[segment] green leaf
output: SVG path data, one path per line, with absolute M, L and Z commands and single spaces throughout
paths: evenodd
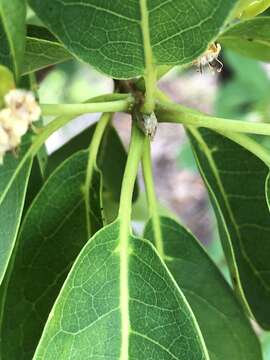
M 269 15 L 264 17 L 260 17 L 245 21 L 239 22 L 225 30 L 220 36 L 219 39 L 222 45 L 235 51 L 244 56 L 247 56 L 259 60 L 263 61 L 268 62 L 270 61 L 270 19 Z
M 86 225 L 86 213 L 84 199 L 81 187 L 85 180 L 87 160 L 87 151 L 80 151 L 65 161 L 49 178 L 30 207 L 24 219 L 18 240 L 18 246 L 13 257 L 13 265 L 10 269 L 9 279 L 7 279 L 2 311 L 1 328 L 1 337 L 2 343 L 1 354 L 4 359 L 31 359 L 51 308 L 58 293 L 73 262 L 81 249 L 88 239 Z M 100 209 L 99 197 L 100 187 L 98 175 L 91 185 L 91 203 L 95 218 L 92 221 L 99 229 L 102 225 L 102 218 L 97 219 Z
M 21 67 L 23 59 L 25 48 L 25 44 L 26 28 L 25 24 L 26 12 L 26 4 L 25 0 L 0 0 L 0 63 L 8 67 L 15 75 L 17 78 L 21 72 Z
M 164 217 L 160 219 L 164 251 L 164 260 L 175 279 L 178 285 L 182 290 L 188 301 L 193 311 L 202 332 L 211 360 L 258 360 L 262 359 L 261 351 L 258 340 L 247 318 L 229 286 L 213 262 L 202 247 L 189 231 L 172 219 Z M 155 244 L 155 237 L 154 228 L 150 220 L 145 229 L 144 237 L 150 240 Z
M 190 63 L 206 50 L 208 46 L 217 36 L 238 0 L 231 0 L 215 2 L 209 0 L 203 1 L 191 0 L 187 2 L 180 0 L 169 1 L 163 0 L 150 1 L 145 0 L 123 1 L 77 0 L 72 1 L 38 0 L 29 0 L 30 5 L 45 24 L 57 37 L 71 53 L 103 72 L 115 78 L 130 78 L 140 75 L 144 75 L 146 64 L 153 63 L 157 65 L 174 65 Z
M 0 237 L 1 241 L 0 260 L 0 284 L 1 284 L 7 268 L 9 261 L 16 239 L 21 219 L 25 199 L 26 191 L 32 163 L 32 157 L 28 158 L 22 165 L 21 162 L 29 146 L 30 138 L 26 137 L 20 149 L 20 154 L 19 158 L 15 158 L 13 154 L 9 154 L 5 156 L 4 163 L 0 169 Z
M 268 333 L 264 333 L 266 334 L 263 334 L 261 339 L 262 343 L 264 357 L 262 358 L 265 360 L 269 360 L 270 358 L 270 334 Z
M 200 171 L 208 189 L 218 221 L 220 234 L 224 249 L 229 265 L 234 286 L 241 299 L 262 327 L 268 329 L 270 328 L 270 266 L 269 259 L 270 245 L 269 241 L 270 227 L 270 218 L 265 197 L 265 182 L 269 169 L 261 160 L 242 147 L 227 139 L 209 130 L 191 128 L 189 133 Z
M 86 245 L 77 259 L 63 287 L 50 315 L 36 353 L 33 359 L 62 359 L 73 358 L 78 360 L 103 358 L 116 359 L 188 359 L 199 360 L 208 358 L 200 332 L 194 317 L 184 298 L 167 269 L 149 242 L 132 236 L 128 233 L 123 232 L 123 226 L 120 220 L 99 231 Z M 129 252 L 123 251 L 127 242 L 129 242 Z
M 24 74 L 31 73 L 49 66 L 61 63 L 68 60 L 72 58 L 72 56 L 57 40 L 49 31 L 42 27 L 32 25 L 27 27 L 27 37 L 25 55 L 23 65 L 22 73 Z

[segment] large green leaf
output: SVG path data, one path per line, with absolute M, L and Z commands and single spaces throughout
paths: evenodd
M 5 294 L 3 300 L 1 326 L 1 359 L 31 359 L 54 301 L 73 262 L 88 238 L 86 226 L 86 214 L 84 196 L 81 187 L 84 182 L 88 155 L 87 151 L 80 151 L 65 161 L 49 178 L 29 209 L 24 219 L 18 240 L 18 246 L 13 257 L 13 265 L 10 269 L 10 273 L 5 285 Z M 98 174 L 96 174 L 91 185 L 91 202 L 92 218 L 92 230 L 96 229 L 102 227 L 102 221 L 100 207 L 100 186 Z
M 26 9 L 26 4 L 25 0 L 0 0 L 0 63 L 8 67 L 17 77 L 20 73 L 24 54 L 25 47 L 26 25 L 25 27 Z
M 267 166 L 258 158 L 242 147 L 212 131 L 192 128 L 189 133 L 200 170 L 209 192 L 218 220 L 220 234 L 225 252 L 230 268 L 234 287 L 249 310 L 263 328 L 270 328 L 270 265 L 269 261 L 270 243 L 270 218 L 265 196 L 265 181 L 269 170 Z
M 149 242 L 132 236 L 124 231 L 122 222 L 119 220 L 99 231 L 86 245 L 77 259 L 63 287 L 50 315 L 36 353 L 33 359 L 62 359 L 73 358 L 77 360 L 94 359 L 183 359 L 197 360 L 208 359 L 203 340 L 195 319 L 184 298 L 167 269 Z M 130 248 L 128 252 L 124 251 L 126 247 Z
M 22 72 L 25 74 L 33 72 L 49 66 L 63 62 L 72 58 L 72 56 L 55 38 L 49 31 L 42 27 L 32 25 L 27 27 L 27 37 L 25 53 Z
M 49 0 L 30 0 L 29 3 L 40 18 L 65 46 L 68 50 L 84 61 L 89 63 L 101 71 L 115 78 L 129 78 L 144 74 L 146 64 L 165 65 L 172 65 L 189 63 L 205 51 L 209 43 L 215 39 L 237 1 L 233 0 L 219 1 L 207 0 L 203 1 L 193 0 L 186 1 L 180 0 L 169 1 L 165 0 L 118 0 L 114 1 L 100 0 L 65 0 L 61 1 Z
M 28 158 L 28 160 L 21 164 L 21 160 L 23 157 L 29 146 L 30 138 L 26 137 L 20 149 L 20 155 L 18 159 L 12 154 L 5 155 L 4 164 L 0 168 L 0 237 L 1 241 L 0 254 L 0 285 L 3 280 L 15 242 L 21 219 L 27 187 L 29 177 L 32 163 L 32 158 Z
M 270 17 L 268 16 L 266 17 L 258 17 L 250 20 L 239 22 L 225 30 L 220 36 L 219 41 L 225 46 L 243 55 L 259 60 L 269 62 L 270 60 Z
M 196 317 L 203 335 L 211 360 L 258 360 L 262 359 L 261 351 L 258 340 L 247 318 L 229 286 L 211 259 L 189 231 L 172 219 L 162 217 L 160 221 L 163 244 L 164 255 L 163 259 L 186 297 Z M 147 225 L 145 230 L 144 237 L 150 240 L 155 244 L 156 240 L 154 228 L 151 221 Z

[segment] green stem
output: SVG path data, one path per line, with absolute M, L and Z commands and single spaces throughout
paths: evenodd
M 129 222 L 131 218 L 132 199 L 138 168 L 142 153 L 143 149 L 144 140 L 145 138 L 142 132 L 137 126 L 135 121 L 133 121 L 132 129 L 132 133 L 127 162 L 123 178 L 120 200 L 119 213 L 119 217 L 125 218 Z
M 145 143 L 143 155 L 142 160 L 143 169 L 143 173 L 146 191 L 148 203 L 149 215 L 152 221 L 154 233 L 155 243 L 157 250 L 162 258 L 164 258 L 164 253 L 163 240 L 161 228 L 160 219 L 158 211 L 158 207 L 153 176 L 151 157 L 151 146 L 150 141 L 148 138 Z
M 98 122 L 94 133 L 93 138 L 89 147 L 89 153 L 87 166 L 86 173 L 86 178 L 84 186 L 85 207 L 86 209 L 86 220 L 88 237 L 92 236 L 91 232 L 90 209 L 91 204 L 90 203 L 90 191 L 94 170 L 95 170 L 98 153 L 103 136 L 105 130 L 111 119 L 111 114 L 107 113 L 103 114 Z
M 130 252 L 129 241 L 131 231 L 130 227 L 132 203 L 132 197 L 139 164 L 143 150 L 144 138 L 143 133 L 138 129 L 135 121 L 133 121 L 132 133 L 127 162 L 124 174 L 121 192 L 120 201 L 119 213 L 118 217 L 120 225 L 119 232 L 119 245 L 120 267 L 120 306 L 122 314 L 121 318 L 122 336 L 120 359 L 128 359 L 129 355 L 129 336 L 130 330 L 129 307 L 129 256 Z
M 102 102 L 93 103 L 73 104 L 42 104 L 40 105 L 42 112 L 43 116 L 51 116 L 66 115 L 73 116 L 80 115 L 86 113 L 110 112 L 124 112 L 129 110 L 132 104 L 131 98 L 129 97 L 125 100 L 121 100 Z
M 270 135 L 270 124 L 264 123 L 252 123 L 243 121 L 226 119 L 213 117 L 206 115 L 202 114 L 198 112 L 180 105 L 171 103 L 167 101 L 162 100 L 157 103 L 157 112 L 159 115 L 159 120 L 166 122 L 179 123 L 190 126 L 209 128 L 217 131 L 226 132 L 234 132 L 254 134 L 263 135 Z
M 215 125 L 212 129 L 242 146 L 255 155 L 259 158 L 268 166 L 270 165 L 270 155 L 268 151 L 261 145 L 249 137 L 238 132 L 232 132 L 233 130 L 230 126 L 231 122 L 234 122 L 234 120 L 223 120 L 224 122 L 226 121 L 226 130 L 217 128 Z M 158 89 L 156 94 L 158 99 L 159 99 L 160 103 L 166 103 L 166 106 L 173 107 L 174 110 L 176 106 L 178 110 L 181 110 L 185 117 L 189 117 L 196 116 L 194 117 L 202 116 L 207 117 L 196 110 L 190 109 L 186 107 L 172 103 L 166 94 L 165 94 Z M 264 126 L 269 124 L 259 124 L 247 123 L 252 126 L 257 125 L 262 125 Z M 216 123 L 221 120 L 218 118 L 214 118 L 206 117 L 211 119 L 215 119 Z M 237 123 L 241 123 L 241 126 L 246 123 L 242 121 L 237 121 Z M 181 121 L 171 121 L 174 122 L 185 123 Z M 166 114 L 162 114 L 163 117 L 167 116 Z M 205 124 L 201 127 L 207 127 Z M 177 117 L 181 115 L 178 113 Z M 187 127 L 191 127 L 188 124 Z
M 145 75 L 144 73 L 145 81 L 145 85 L 146 91 L 145 102 L 143 108 L 143 112 L 147 114 L 151 114 L 154 110 L 155 106 L 155 97 L 156 83 L 157 73 L 156 68 L 154 64 L 151 42 L 150 34 L 149 13 L 147 6 L 147 0 L 140 0 L 141 20 L 141 26 L 143 38 L 144 47 L 145 69 Z

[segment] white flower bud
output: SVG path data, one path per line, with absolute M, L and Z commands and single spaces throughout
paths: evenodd
M 3 128 L 8 134 L 9 135 L 9 139 L 10 147 L 13 148 L 17 147 L 20 143 L 21 142 L 21 138 L 27 131 L 29 126 L 28 121 L 24 118 L 19 118 L 15 117 L 10 109 L 3 109 L 0 113 L 0 124 Z
M 23 90 L 16 89 L 10 91 L 5 97 L 4 99 L 7 107 L 12 111 L 12 115 L 18 118 L 28 121 L 29 124 L 36 121 L 40 118 L 41 112 L 40 108 L 37 103 L 34 96 L 31 92 Z
M 7 107 L 0 111 L 0 163 L 4 162 L 3 161 L 3 157 L 7 151 L 13 150 L 15 148 L 21 143 L 22 136 L 26 134 L 31 123 L 38 120 L 41 114 L 40 108 L 36 102 L 34 95 L 30 92 L 22 90 L 11 90 L 4 98 L 5 103 Z

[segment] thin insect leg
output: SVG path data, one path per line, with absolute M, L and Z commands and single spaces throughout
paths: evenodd
M 222 70 L 224 66 L 224 64 L 218 59 L 216 59 L 216 62 L 221 66 L 217 69 L 217 73 L 218 71 L 220 73 Z

